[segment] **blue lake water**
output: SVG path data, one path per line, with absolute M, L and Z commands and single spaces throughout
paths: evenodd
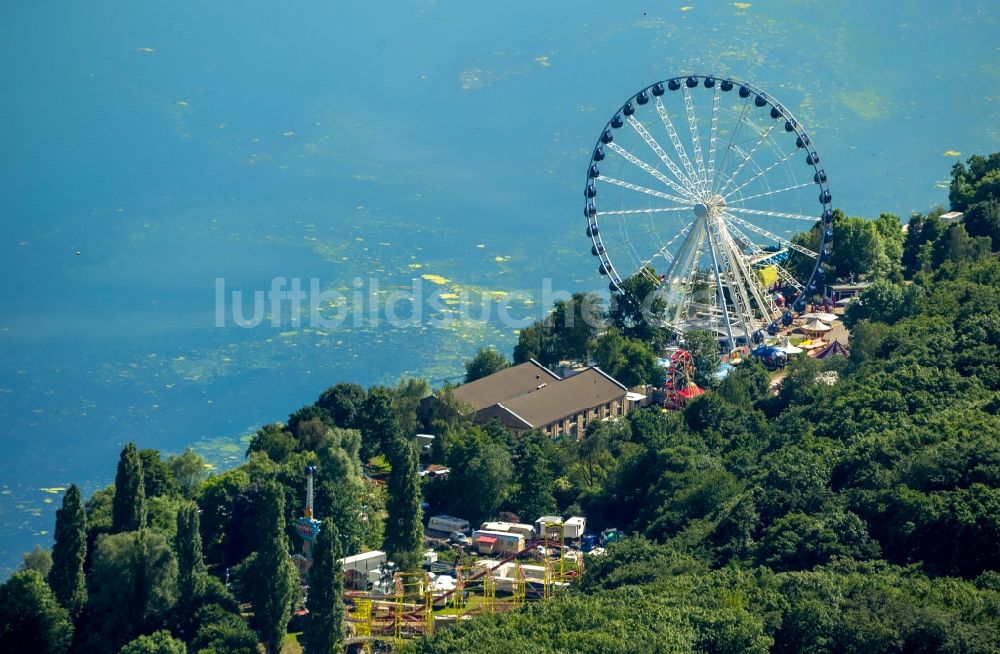
M 461 374 L 461 360 L 488 342 L 510 352 L 515 328 L 496 317 L 432 327 L 430 317 L 455 318 L 447 298 L 415 325 L 393 327 L 381 312 L 334 327 L 292 317 L 289 301 L 252 329 L 234 324 L 231 291 L 243 292 L 242 316 L 253 317 L 253 291 L 269 291 L 275 278 L 310 280 L 344 297 L 341 309 L 372 294 L 440 292 L 509 301 L 511 290 L 530 290 L 534 300 L 510 302 L 515 317 L 541 317 L 543 278 L 564 291 L 602 288 L 583 232 L 581 190 L 590 149 L 607 119 L 637 88 L 685 72 L 719 73 L 753 81 L 789 107 L 809 129 L 825 163 L 836 205 L 853 215 L 907 214 L 947 202 L 946 179 L 957 158 L 1000 150 L 1000 8 L 990 2 L 937 3 L 810 2 L 546 3 L 380 3 L 132 2 L 6 3 L 0 8 L 0 264 L 5 302 L 0 323 L 0 567 L 4 577 L 34 543 L 49 544 L 59 489 L 74 481 L 88 493 L 110 482 L 124 442 L 175 453 L 192 443 L 219 466 L 239 460 L 242 438 L 262 422 L 281 419 L 337 380 L 394 383 L 407 374 L 441 380 Z M 217 278 L 225 284 L 222 326 L 217 326 Z

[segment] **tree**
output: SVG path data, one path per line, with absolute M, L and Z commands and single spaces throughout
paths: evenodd
M 545 515 L 550 515 L 558 509 L 552 490 L 552 476 L 550 463 L 541 447 L 532 442 L 526 449 L 515 475 L 516 491 L 510 500 L 511 507 L 520 517 L 533 519 Z
M 326 518 L 323 522 L 313 550 L 313 563 L 310 570 L 308 603 L 309 621 L 305 631 L 305 641 L 304 652 L 308 654 L 329 654 L 340 651 L 343 647 L 344 630 L 343 577 L 342 567 L 338 560 L 341 556 L 338 532 L 332 520 Z
M 283 463 L 295 450 L 298 444 L 295 436 L 280 423 L 262 425 L 251 439 L 245 455 L 249 457 L 252 452 L 262 452 L 274 462 Z
M 805 280 L 809 279 L 816 264 L 816 259 L 792 249 L 789 253 L 787 269 L 791 271 L 796 279 Z M 821 222 L 817 222 L 807 231 L 798 233 L 792 237 L 792 243 L 813 252 L 818 252 L 823 240 L 823 233 L 828 226 Z M 833 209 L 834 220 L 843 217 L 843 213 L 838 209 Z M 831 272 L 829 263 L 823 264 L 825 272 Z
M 316 406 L 327 411 L 337 426 L 344 428 L 357 428 L 361 408 L 366 398 L 365 390 L 359 384 L 347 382 L 340 382 L 325 390 L 316 402 Z
M 933 266 L 939 267 L 948 262 L 958 265 L 965 263 L 979 261 L 988 257 L 991 251 L 991 239 L 986 236 L 970 237 L 964 226 L 958 223 L 949 225 L 933 245 Z
M 282 487 L 272 480 L 262 486 L 259 529 L 260 541 L 253 559 L 249 564 L 249 578 L 248 588 L 254 611 L 253 624 L 268 654 L 278 654 L 281 650 L 282 643 L 291 614 L 294 591 L 293 585 L 297 574 L 289 558 L 287 538 L 285 532 L 285 502 Z
M 663 318 L 666 307 L 665 302 L 657 297 L 656 292 L 659 285 L 658 276 L 652 268 L 646 267 L 624 280 L 619 290 L 613 292 L 608 314 L 611 324 L 624 336 L 642 341 L 655 351 L 659 350 L 668 342 L 670 334 L 666 328 L 659 326 L 659 321 Z
M 24 553 L 18 571 L 34 570 L 38 572 L 45 578 L 47 578 L 53 565 L 51 552 L 47 549 L 43 548 L 37 543 L 32 550 Z
M 552 325 L 551 315 L 519 331 L 518 340 L 513 352 L 513 361 L 516 365 L 533 359 L 545 366 L 553 365 L 558 362 L 558 357 L 555 353 L 555 335 Z
M 431 395 L 431 389 L 427 381 L 423 379 L 409 378 L 401 381 L 393 392 L 399 429 L 399 433 L 404 436 L 414 436 L 418 431 L 418 410 L 423 400 Z
M 391 469 L 387 482 L 387 517 L 384 549 L 388 558 L 396 562 L 398 570 L 408 572 L 418 570 L 422 559 L 423 547 L 423 538 L 420 481 L 417 466 L 417 458 L 412 441 L 397 436 L 391 443 L 388 454 Z
M 656 358 L 649 346 L 640 341 L 623 337 L 617 329 L 610 328 L 593 342 L 594 347 L 593 356 L 595 363 L 604 371 L 627 387 L 657 382 L 657 377 L 662 377 L 662 369 L 657 363 Z
M 91 569 L 88 575 L 88 603 L 85 610 L 87 651 L 98 652 L 115 651 L 142 633 L 159 627 L 165 614 L 173 605 L 176 595 L 177 564 L 170 546 L 162 534 L 145 530 L 99 536 L 95 545 Z
M 197 501 L 202 513 L 200 517 L 203 545 L 207 558 L 214 563 L 225 566 L 235 565 L 251 552 L 254 545 L 252 540 L 249 544 L 242 538 L 235 523 L 238 516 L 237 498 L 250 487 L 250 475 L 244 468 L 236 468 L 211 477 L 201 486 L 197 495 Z
M 706 330 L 696 330 L 685 331 L 683 347 L 692 355 L 692 363 L 695 369 L 695 375 L 694 380 L 697 385 L 706 389 L 714 383 L 715 375 L 718 371 L 721 361 L 719 341 L 715 334 Z
M 208 477 L 208 466 L 204 458 L 196 453 L 189 447 L 182 454 L 170 456 L 167 461 L 167 466 L 176 481 L 183 496 L 192 500 L 200 483 Z
M 154 449 L 144 449 L 139 451 L 139 455 L 142 462 L 144 487 L 144 495 L 147 500 L 161 496 L 176 496 L 179 490 L 177 482 L 158 451 Z
M 839 220 L 835 218 L 833 222 L 833 237 L 834 249 L 831 261 L 835 269 L 835 275 L 840 278 L 857 277 L 884 277 L 889 274 L 894 263 L 887 255 L 884 239 L 875 223 L 863 218 L 845 216 Z
M 187 654 L 187 649 L 184 642 L 173 637 L 169 631 L 160 630 L 148 635 L 140 636 L 128 643 L 120 650 L 120 654 Z
M 194 623 L 198 625 L 198 630 L 191 644 L 193 650 L 201 654 L 259 654 L 257 636 L 238 612 L 229 611 L 216 604 L 210 604 L 199 609 L 194 618 Z
M 202 555 L 202 544 L 200 530 L 199 510 L 194 503 L 186 503 L 179 510 L 177 514 L 177 525 L 174 546 L 178 567 L 178 596 L 182 602 L 195 597 L 199 594 L 206 570 Z
M 399 426 L 394 401 L 394 395 L 392 390 L 383 386 L 374 386 L 369 389 L 368 394 L 362 406 L 358 422 L 358 427 L 362 434 L 361 459 L 366 461 L 380 453 L 384 453 L 391 440 L 399 434 Z
M 878 279 L 867 288 L 848 306 L 843 319 L 846 326 L 852 328 L 862 321 L 880 322 L 891 325 L 902 317 L 904 309 L 903 303 L 906 289 L 901 285 L 887 280 Z
M 958 162 L 952 167 L 949 197 L 952 211 L 965 211 L 973 204 L 993 199 L 1000 199 L 1000 151 L 985 157 L 978 155 L 973 155 L 964 163 Z
M 890 327 L 884 323 L 862 320 L 853 324 L 850 334 L 849 340 L 851 359 L 854 364 L 860 364 L 869 360 L 876 359 L 880 348 L 890 332 Z
M 66 610 L 60 606 L 51 590 L 37 570 L 15 572 L 0 588 L 0 652 L 29 652 L 33 654 L 62 654 L 67 651 L 72 639 L 73 625 Z
M 465 383 L 469 383 L 496 373 L 506 368 L 510 365 L 505 356 L 492 347 L 482 347 L 472 359 L 466 361 L 464 365 L 466 370 Z
M 1000 251 L 1000 196 L 971 205 L 966 211 L 963 219 L 963 223 L 969 235 L 973 237 L 981 236 L 990 238 L 992 251 Z
M 134 443 L 128 443 L 121 453 L 115 480 L 115 492 L 112 510 L 112 531 L 116 533 L 128 531 L 135 531 L 144 528 L 146 523 L 146 502 L 142 461 Z
M 80 613 L 87 600 L 86 582 L 84 572 L 84 564 L 87 552 L 87 532 L 86 517 L 78 487 L 74 484 L 69 487 L 64 495 L 61 508 L 57 510 L 56 515 L 54 542 L 52 553 L 52 568 L 48 576 L 48 581 L 58 602 L 68 611 L 70 616 L 75 619 Z
M 314 404 L 310 404 L 302 407 L 289 415 L 287 423 L 287 428 L 294 436 L 298 437 L 300 425 L 312 419 L 318 419 L 326 425 L 330 427 L 334 427 L 334 422 L 328 411 Z
M 573 293 L 570 299 L 557 301 L 554 305 L 550 321 L 554 336 L 553 350 L 557 359 L 586 362 L 589 344 L 596 335 L 603 322 L 602 315 L 604 313 L 601 298 L 594 293 Z
M 456 439 L 449 449 L 447 459 L 451 472 L 445 481 L 446 495 L 449 507 L 472 523 L 478 523 L 495 517 L 506 496 L 512 472 L 510 452 L 501 444 L 491 441 L 481 430 L 475 429 Z

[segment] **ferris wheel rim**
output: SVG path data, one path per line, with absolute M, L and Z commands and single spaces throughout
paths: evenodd
M 641 259 L 639 269 L 623 277 L 609 254 L 601 234 L 599 218 L 615 215 L 667 213 L 693 210 L 697 218 L 679 229 L 672 242 L 698 222 L 698 216 L 712 209 L 721 212 L 721 218 L 743 243 L 755 245 L 744 229 L 782 245 L 787 252 L 795 251 L 815 259 L 808 278 L 800 284 L 792 277 L 789 281 L 801 291 L 795 305 L 816 292 L 832 240 L 831 225 L 833 213 L 828 177 L 819 154 L 802 124 L 786 106 L 751 82 L 715 75 L 690 74 L 665 79 L 649 84 L 631 95 L 606 122 L 592 148 L 586 176 L 584 213 L 593 254 L 600 263 L 599 272 L 610 280 L 609 290 L 613 293 L 622 291 L 625 279 L 641 272 L 648 272 L 647 267 L 658 255 L 667 260 L 667 243 L 647 259 Z M 653 100 L 674 145 L 680 165 L 662 151 L 657 151 L 667 171 L 646 164 L 615 143 L 614 134 L 627 122 L 654 151 L 658 144 L 634 117 L 637 105 L 644 105 Z M 721 93 L 735 91 L 745 102 L 735 130 L 724 153 L 725 158 L 734 150 L 744 159 L 721 185 L 715 177 L 716 136 L 715 131 Z M 801 151 L 814 174 L 811 181 L 747 196 L 741 194 L 744 188 L 780 164 L 785 164 Z M 789 213 L 743 206 L 749 200 L 807 187 L 817 189 L 820 210 L 813 215 Z M 598 180 L 669 202 L 675 206 L 598 211 L 596 205 L 596 184 Z M 735 186 L 735 179 L 759 147 L 782 122 L 781 127 L 787 138 L 794 138 L 796 147 L 766 169 Z M 752 219 L 763 216 L 809 222 L 811 227 L 821 224 L 819 245 L 815 253 L 755 224 Z M 643 187 L 606 176 L 602 179 L 598 164 L 605 158 L 605 147 L 662 182 L 662 190 Z M 693 163 L 677 140 L 676 128 L 672 125 L 660 97 L 679 90 L 683 92 L 695 158 Z M 704 156 L 689 93 L 697 88 L 715 89 L 709 155 Z M 772 125 L 758 132 L 757 142 L 746 152 L 733 146 L 734 133 L 748 124 L 757 129 L 757 124 L 746 117 L 751 104 L 770 113 Z M 699 242 L 694 258 L 695 265 L 699 262 L 706 237 L 714 259 L 716 247 L 722 247 L 708 234 L 697 234 Z M 728 313 L 726 319 L 729 338 L 733 340 Z M 677 316 L 668 326 L 677 331 Z M 729 243 L 730 253 L 740 252 Z M 685 244 L 693 237 L 689 232 L 685 237 Z M 723 313 L 728 312 L 727 305 L 723 302 Z M 744 333 L 748 342 L 752 334 Z M 719 299 L 723 298 L 721 285 Z

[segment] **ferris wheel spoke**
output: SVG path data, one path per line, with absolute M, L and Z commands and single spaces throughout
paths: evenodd
M 663 123 L 671 142 L 691 181 L 692 186 L 697 189 L 700 188 L 699 181 L 697 174 L 689 159 L 683 144 L 680 139 L 661 98 L 657 97 L 655 103 L 656 109 Z
M 722 91 L 720 86 L 716 85 L 713 101 L 711 123 L 709 145 L 709 152 L 706 170 L 706 182 L 711 185 L 715 172 L 715 160 L 718 132 L 718 122 Z
M 783 252 L 786 256 L 789 249 L 787 246 L 776 252 L 771 252 L 765 251 L 746 234 L 736 226 L 735 222 L 728 220 L 727 216 L 723 217 L 727 219 L 726 224 L 727 229 L 735 235 L 738 241 L 751 251 L 753 258 L 750 263 L 755 267 L 766 262 L 766 265 L 775 269 L 778 275 L 785 283 L 793 286 L 798 289 L 802 289 L 802 285 L 797 282 L 792 275 L 777 262 L 773 260 L 776 256 L 780 256 Z M 769 263 L 768 259 L 772 259 Z
M 742 109 L 733 129 L 730 134 L 728 142 L 723 152 L 722 158 L 718 169 L 720 172 L 725 170 L 726 165 L 729 160 L 730 153 L 739 151 L 735 144 L 737 139 L 742 133 L 743 127 L 748 121 L 747 117 L 752 104 L 749 98 L 744 103 Z M 717 180 L 713 175 L 712 191 L 716 190 L 723 182 L 722 176 L 726 173 L 722 172 Z
M 755 215 L 759 215 L 798 220 L 816 223 L 818 219 L 816 216 L 809 216 L 801 214 L 797 214 L 764 210 L 750 209 L 750 208 L 734 206 L 727 206 L 725 210 Z
M 773 264 L 779 276 L 784 282 L 800 291 L 804 288 L 802 284 L 798 282 L 792 274 L 780 264 Z
M 746 201 L 775 195 L 781 193 L 803 188 L 815 184 L 812 180 L 806 182 L 779 189 L 770 190 L 750 196 L 740 197 L 735 201 Z
M 694 109 L 693 100 L 690 89 L 685 86 L 683 90 L 684 96 L 685 110 L 691 136 L 693 147 L 693 152 L 698 174 L 698 178 L 703 188 L 707 183 L 706 172 L 699 134 L 696 114 Z
M 718 312 L 722 315 L 730 350 L 735 349 L 735 340 L 733 334 L 731 321 L 725 298 L 725 284 L 722 274 L 722 264 L 719 253 L 720 246 L 716 241 L 713 230 L 709 230 L 710 248 L 712 263 L 712 275 L 715 281 L 716 287 L 715 302 L 714 306 Z M 712 317 L 714 320 L 714 311 Z
M 683 320 L 687 320 L 694 297 L 694 291 L 701 260 L 702 260 L 704 247 L 707 241 L 707 230 L 703 230 L 706 232 L 697 243 L 695 255 L 687 272 L 683 279 L 682 288 L 682 300 L 679 306 L 678 316 Z
M 694 221 L 686 236 L 680 245 L 676 255 L 664 275 L 660 286 L 657 290 L 659 297 L 663 298 L 667 306 L 667 321 L 671 323 L 677 322 L 682 319 L 681 306 L 685 303 L 683 291 L 687 281 L 691 276 L 690 271 L 697 266 L 702 245 L 705 239 L 705 220 L 700 218 Z
M 818 253 L 808 249 L 789 240 L 773 233 L 727 212 L 722 217 L 729 223 L 734 223 L 742 226 L 779 244 L 788 249 L 798 252 L 814 259 L 818 258 Z M 728 206 L 727 211 L 733 208 Z
M 647 214 L 673 212 L 686 211 L 691 211 L 690 206 L 683 206 L 681 207 L 651 208 L 647 209 L 617 210 L 598 211 L 595 215 L 598 217 L 605 216 L 615 216 L 628 215 Z
M 754 324 L 751 307 L 744 287 L 737 277 L 736 264 L 730 251 L 725 242 L 717 220 L 709 231 L 712 236 L 714 245 L 714 251 L 719 261 L 717 273 L 724 281 L 725 287 L 728 288 L 733 311 L 737 320 L 748 338 L 753 330 Z M 729 311 L 728 304 L 723 309 Z M 734 345 L 736 341 L 731 341 Z
M 660 256 L 669 264 L 673 262 L 674 258 L 669 249 L 679 238 L 687 235 L 694 222 L 693 220 L 680 229 L 677 234 L 666 243 L 661 246 L 655 254 L 640 263 L 640 269 L 651 266 L 656 257 Z
M 718 194 L 725 195 L 730 186 L 734 183 L 739 174 L 748 162 L 752 160 L 752 157 L 755 152 L 767 139 L 776 125 L 773 123 L 761 131 L 754 145 L 747 151 L 743 151 L 734 145 L 731 146 L 735 151 L 743 153 L 743 158 L 724 183 L 717 191 Z
M 729 261 L 729 269 L 735 294 L 739 299 L 737 304 L 745 315 L 744 323 L 748 326 L 747 333 L 748 338 L 756 329 L 758 324 L 753 308 L 755 303 L 760 314 L 766 317 L 777 313 L 777 309 L 772 299 L 761 287 L 759 279 L 747 262 L 746 258 L 736 245 L 722 221 L 716 221 L 717 237 L 722 245 L 722 250 Z
M 690 209 L 690 200 L 672 195 L 659 191 L 614 178 L 602 175 L 596 180 L 612 184 L 637 192 L 642 193 L 663 199 L 682 205 L 686 205 Z
M 689 198 L 694 202 L 694 196 L 689 189 L 681 186 L 658 170 L 636 157 L 616 143 L 612 142 L 608 144 L 608 148 L 623 157 L 629 162 L 645 171 L 663 183 L 676 192 Z M 680 172 L 678 169 L 676 174 Z
M 664 163 L 679 182 L 685 185 L 688 189 L 688 193 L 692 194 L 696 187 L 694 179 L 683 173 L 644 125 L 633 116 L 629 116 L 628 122 L 639 135 Z M 687 159 L 685 154 L 682 162 Z
M 692 255 L 681 262 L 676 275 L 669 278 L 665 275 L 665 281 L 669 282 L 670 293 L 669 297 L 673 299 L 667 305 L 668 320 L 674 324 L 682 323 L 687 320 L 693 298 L 694 286 L 707 237 L 707 231 L 704 226 L 700 225 L 691 249 Z
M 786 162 L 797 153 L 793 150 L 778 160 L 766 167 L 760 170 L 753 176 L 747 180 L 742 184 L 728 193 L 724 197 L 727 199 L 761 177 L 765 175 L 778 166 Z

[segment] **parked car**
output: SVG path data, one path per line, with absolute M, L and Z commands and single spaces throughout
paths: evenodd
M 449 535 L 449 540 L 453 543 L 458 544 L 463 546 L 467 546 L 470 542 L 468 537 L 463 533 L 459 531 L 452 531 Z

